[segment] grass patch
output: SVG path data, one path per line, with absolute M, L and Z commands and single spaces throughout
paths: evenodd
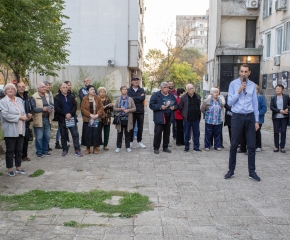
M 105 227 L 109 225 L 107 224 L 84 224 L 78 223 L 75 221 L 72 221 L 68 222 L 64 222 L 63 225 L 64 226 L 79 228 L 83 228 L 93 226 L 101 226 Z
M 43 174 L 44 174 L 45 171 L 41 169 L 39 169 L 37 170 L 32 174 L 28 176 L 30 177 L 37 177 Z
M 7 186 L 3 186 L 4 190 L 5 189 L 9 188 Z
M 79 172 L 84 171 L 81 169 L 76 170 Z
M 141 187 L 147 187 L 145 186 L 141 186 L 137 185 L 131 188 L 139 189 Z
M 3 176 L 4 175 L 1 171 L 0 174 L 0 176 Z
M 144 196 L 138 193 L 130 193 L 118 191 L 111 191 L 109 192 L 98 190 L 80 193 L 80 192 L 75 193 L 63 191 L 52 191 L 32 190 L 32 191 L 22 194 L 12 196 L 0 195 L 0 202 L 1 210 L 11 211 L 24 210 L 41 210 L 50 209 L 54 207 L 65 209 L 77 208 L 87 210 L 92 210 L 96 212 L 104 212 L 109 214 L 120 213 L 120 217 L 131 217 L 144 211 L 149 211 L 154 209 L 150 206 L 151 202 L 149 200 L 148 196 Z M 110 199 L 113 196 L 122 196 L 122 198 L 119 205 L 106 204 L 103 200 Z

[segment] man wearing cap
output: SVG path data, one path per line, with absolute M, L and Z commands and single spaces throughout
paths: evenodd
M 146 148 L 146 147 L 142 142 L 142 138 L 144 119 L 144 108 L 145 92 L 143 88 L 139 87 L 139 78 L 135 77 L 133 77 L 131 81 L 131 86 L 128 90 L 128 96 L 132 98 L 134 101 L 136 107 L 136 111 L 133 114 L 133 126 L 135 126 L 137 120 L 138 133 L 137 131 L 137 146 L 142 148 Z M 133 145 L 134 133 L 135 132 L 131 131 L 130 147 L 131 149 Z

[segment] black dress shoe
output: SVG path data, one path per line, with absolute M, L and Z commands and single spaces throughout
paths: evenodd
M 163 148 L 163 152 L 172 153 L 170 152 L 172 151 L 167 148 L 165 148 L 164 150 Z
M 238 148 L 237 153 L 245 153 L 247 151 L 241 151 L 243 150 L 239 149 Z
M 55 149 L 62 149 L 62 146 L 58 143 L 55 144 Z
M 221 148 L 224 148 L 223 144 L 222 146 L 221 144 Z
M 274 149 L 273 152 L 279 152 L 279 149 Z
M 52 150 L 49 146 L 48 151 L 52 151 Z
M 181 144 L 176 144 L 177 146 L 181 146 Z
M 286 151 L 281 149 L 281 153 L 286 153 Z
M 189 152 L 189 149 L 184 149 L 184 152 Z
M 159 150 L 157 149 L 155 149 L 154 152 L 154 154 L 159 154 Z
M 203 150 L 197 149 L 193 149 L 193 151 L 203 152 L 201 151 Z

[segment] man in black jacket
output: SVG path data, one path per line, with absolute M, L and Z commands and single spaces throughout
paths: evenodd
M 87 88 L 90 84 L 91 86 L 91 80 L 89 78 L 85 78 L 84 81 L 84 87 L 82 87 L 79 91 L 80 102 L 80 106 L 81 106 L 82 101 L 84 97 L 88 95 Z M 95 88 L 95 92 L 97 96 L 97 91 Z M 83 113 L 81 111 L 81 113 L 83 117 Z
M 26 134 L 24 139 L 22 157 L 22 161 L 31 161 L 30 157 L 29 159 L 28 156 L 27 151 L 28 149 L 29 135 L 28 135 L 30 123 L 32 121 L 33 109 L 32 109 L 30 96 L 29 96 L 27 91 L 25 91 L 25 84 L 23 83 L 18 83 L 17 86 L 17 92 L 16 96 L 20 98 L 24 101 L 24 104 L 25 112 L 27 116 L 30 120 L 25 123 L 26 130 Z
M 134 101 L 136 107 L 136 111 L 133 114 L 133 124 L 134 128 L 137 120 L 138 133 L 137 131 L 137 139 L 138 147 L 145 148 L 147 147 L 142 143 L 142 138 L 144 119 L 144 107 L 145 93 L 144 89 L 139 87 L 139 78 L 135 77 L 133 77 L 131 81 L 131 86 L 128 90 L 128 96 L 132 98 Z M 134 131 L 131 131 L 130 148 L 132 148 L 134 135 Z
M 62 156 L 66 156 L 68 152 L 67 139 L 67 123 L 65 122 L 70 122 L 74 117 L 74 126 L 73 126 L 68 127 L 70 130 L 73 140 L 75 151 L 75 155 L 81 157 L 83 156 L 80 150 L 79 137 L 77 130 L 75 118 L 76 114 L 77 106 L 75 99 L 72 95 L 67 93 L 68 89 L 67 84 L 63 83 L 62 83 L 59 88 L 60 92 L 56 95 L 54 99 L 55 113 L 55 117 L 54 117 L 58 122 L 59 127 L 61 136 L 61 140 L 63 151 Z

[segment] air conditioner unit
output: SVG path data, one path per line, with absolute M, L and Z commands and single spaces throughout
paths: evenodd
M 285 10 L 283 11 L 287 10 L 287 0 L 277 0 L 276 3 L 276 10 L 280 11 L 278 10 Z
M 251 9 L 257 9 L 259 5 L 259 1 L 257 0 L 247 0 L 246 3 L 246 8 Z
M 274 66 L 280 66 L 280 56 L 276 56 L 275 58 L 274 56 Z
M 108 66 L 114 66 L 114 60 L 108 60 Z

